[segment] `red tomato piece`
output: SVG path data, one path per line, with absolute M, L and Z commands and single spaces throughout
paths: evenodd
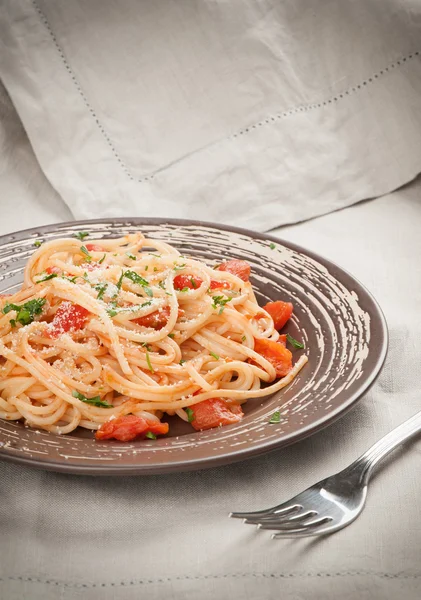
M 288 302 L 278 301 L 268 303 L 262 308 L 269 313 L 272 318 L 274 322 L 275 329 L 278 330 L 282 329 L 286 323 L 290 318 L 293 312 L 293 307 L 292 303 Z
M 86 245 L 86 249 L 90 252 L 104 252 L 104 248 L 102 246 L 95 244 L 91 243 L 87 243 Z
M 246 282 L 249 281 L 249 277 L 251 272 L 251 268 L 248 262 L 241 260 L 232 259 L 221 264 L 218 268 L 219 271 L 225 271 L 231 273 L 235 275 L 241 279 Z
M 224 400 L 217 398 L 202 401 L 190 407 L 193 412 L 194 416 L 191 423 L 194 429 L 199 430 L 203 430 L 235 423 L 241 421 L 244 415 L 240 405 L 230 405 Z
M 185 288 L 194 289 L 199 288 L 203 281 L 201 278 L 184 275 L 177 275 L 174 279 L 174 288 L 177 290 L 181 290 Z
M 169 427 L 167 423 L 152 421 L 133 415 L 124 415 L 103 423 L 95 433 L 95 439 L 100 440 L 115 439 L 123 442 L 130 441 L 139 436 L 144 436 L 149 432 L 158 435 L 162 435 L 168 433 Z
M 60 304 L 57 310 L 52 321 L 48 326 L 47 330 L 49 337 L 56 338 L 65 333 L 71 331 L 81 330 L 85 325 L 89 314 L 89 311 L 82 306 L 73 304 L 69 301 L 65 301 Z
M 282 344 L 285 348 L 287 343 L 287 338 L 286 334 L 283 334 L 282 336 L 281 334 L 277 342 L 277 343 Z
M 292 368 L 292 353 L 281 343 L 266 339 L 255 339 L 254 350 L 273 365 L 276 371 L 276 377 L 280 378 L 286 376 Z
M 164 327 L 167 323 L 170 316 L 170 309 L 168 306 L 156 311 L 151 313 L 145 316 L 139 317 L 131 321 L 145 327 L 151 327 L 155 329 L 160 329 Z M 178 318 L 184 315 L 184 311 L 180 309 L 178 311 Z
M 61 271 L 58 267 L 54 266 L 50 266 L 45 269 L 45 272 L 49 274 L 57 274 L 61 273 Z
M 230 284 L 228 282 L 224 281 L 211 280 L 210 283 L 210 290 L 219 289 L 228 289 L 230 288 Z

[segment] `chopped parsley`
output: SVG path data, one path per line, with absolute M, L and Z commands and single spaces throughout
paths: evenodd
M 213 352 L 209 352 L 209 353 L 215 360 L 219 360 L 220 358 L 218 354 L 217 356 L 217 354 Z
M 98 262 L 98 264 L 102 264 L 106 257 L 106 253 L 105 252 L 103 256 Z
M 63 275 L 62 274 L 62 278 L 63 278 L 69 281 L 74 284 L 75 284 L 78 276 L 71 277 Z
M 186 361 L 183 359 L 181 359 L 179 363 L 179 365 L 181 365 L 182 366 Z
M 97 298 L 98 300 L 102 300 L 103 297 L 105 292 L 106 292 L 108 285 L 107 283 L 102 283 L 95 285 L 94 288 L 98 293 Z
M 217 296 L 213 296 L 212 299 L 213 301 L 212 306 L 215 310 L 219 305 L 220 307 L 219 313 L 220 315 L 223 311 L 225 307 L 226 303 L 228 303 L 232 298 L 233 297 Z
M 186 413 L 188 418 L 188 422 L 190 423 L 195 419 L 194 412 L 190 407 L 187 407 L 184 409 Z
M 180 265 L 179 265 L 176 263 L 174 263 L 174 271 L 176 271 L 184 269 L 186 266 L 186 264 L 184 263 Z
M 146 359 L 149 370 L 153 373 L 155 372 L 152 366 L 149 353 L 150 352 L 146 351 Z
M 241 339 L 242 339 L 243 342 L 246 341 L 246 337 L 244 334 Z
M 39 240 L 37 240 L 34 242 L 34 246 L 38 248 L 42 245 L 43 242 Z
M 147 351 L 151 351 L 151 348 L 149 344 L 145 342 L 141 342 L 141 346 L 146 348 Z
M 144 268 L 145 271 L 148 271 L 149 265 L 146 265 Z
M 56 277 L 57 277 L 57 273 L 51 273 L 46 275 L 42 278 L 35 282 L 38 283 L 39 283 L 47 281 L 52 279 Z
M 185 287 L 180 290 L 179 291 L 183 293 L 187 292 L 191 289 L 190 288 L 186 286 L 187 287 Z
M 157 272 L 158 270 L 159 269 L 155 266 L 153 270 L 155 271 L 153 272 Z
M 269 421 L 269 424 L 275 424 L 280 423 L 281 419 L 280 411 L 275 411 L 277 412 L 274 412 Z
M 270 242 L 270 246 L 269 246 L 271 250 L 274 250 L 276 248 L 276 244 L 272 242 L 271 244 Z
M 87 262 L 91 262 L 92 261 L 92 257 L 86 247 L 87 246 L 81 246 L 80 251 L 85 255 Z
M 133 254 L 129 252 L 126 252 L 126 256 L 132 260 L 136 260 L 136 256 Z
M 165 290 L 166 289 L 165 284 L 165 283 L 163 280 L 159 282 L 158 285 L 161 289 Z
M 149 253 L 149 255 L 159 258 L 161 258 L 162 255 L 160 254 Z
M 122 281 L 123 277 L 124 277 L 130 280 L 135 284 L 139 285 L 143 287 L 145 292 L 149 297 L 153 297 L 153 293 L 151 288 L 149 286 L 149 282 L 134 271 L 126 270 L 128 271 L 123 272 L 120 280 Z M 121 281 L 119 286 L 121 287 Z
M 197 289 L 198 286 L 197 285 L 196 280 L 195 282 L 194 278 L 190 278 L 190 281 L 192 285 L 193 289 Z
M 222 264 L 218 264 L 214 266 L 213 265 L 213 270 L 218 270 L 221 265 Z
M 289 334 L 287 332 L 286 336 L 287 340 L 294 348 L 298 349 L 302 349 L 304 348 L 304 344 L 298 341 Z
M 176 338 L 175 337 L 175 334 L 171 333 L 169 333 L 168 336 L 169 337 L 172 339 Z
M 118 312 L 117 308 L 117 304 L 115 301 L 111 301 L 113 302 L 110 302 L 106 311 L 107 313 L 110 317 L 114 317 Z
M 154 440 L 158 438 L 157 437 L 153 432 L 149 431 L 148 431 L 145 436 L 146 438 Z
M 42 312 L 42 308 L 46 301 L 45 297 L 38 299 L 34 299 L 27 302 L 22 305 L 11 304 L 7 303 L 3 309 L 3 313 L 6 314 L 13 310 L 17 312 L 16 319 L 12 319 L 15 323 L 11 326 L 15 326 L 17 321 L 24 326 L 33 322 L 36 315 L 40 315 Z
M 96 396 L 91 398 L 88 398 L 79 392 L 75 390 L 72 392 L 72 396 L 76 398 L 85 403 L 98 407 L 109 408 L 113 408 L 113 405 L 111 405 L 101 400 L 100 396 Z
M 89 233 L 85 231 L 80 231 L 75 234 L 75 237 L 82 241 L 87 237 L 89 236 Z

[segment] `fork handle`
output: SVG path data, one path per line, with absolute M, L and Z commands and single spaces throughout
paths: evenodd
M 358 471 L 360 476 L 360 480 L 363 484 L 367 484 L 371 476 L 374 467 L 395 448 L 421 431 L 421 411 L 394 429 L 382 438 L 370 448 L 360 457 L 353 463 L 352 467 Z

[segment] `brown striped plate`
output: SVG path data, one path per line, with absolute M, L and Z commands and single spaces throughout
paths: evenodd
M 121 475 L 163 473 L 217 466 L 240 460 L 294 443 L 320 430 L 345 413 L 373 383 L 383 364 L 387 350 L 387 326 L 380 308 L 370 293 L 352 276 L 333 263 L 304 249 L 271 236 L 240 229 L 193 221 L 134 218 L 71 222 L 37 228 L 0 237 L 0 293 L 16 291 L 22 282 L 24 265 L 34 250 L 34 242 L 70 236 L 81 230 L 89 232 L 91 238 L 118 237 L 136 230 L 174 245 L 181 253 L 205 260 L 240 258 L 249 261 L 252 267 L 252 280 L 259 302 L 280 299 L 293 302 L 295 310 L 286 330 L 294 337 L 305 342 L 305 350 L 295 351 L 295 359 L 304 351 L 310 360 L 289 387 L 270 397 L 248 401 L 244 407 L 245 416 L 241 423 L 202 432 L 192 431 L 190 426 L 177 418 L 170 423 L 170 435 L 164 439 L 127 442 L 95 442 L 91 431 L 78 430 L 72 435 L 60 436 L 27 428 L 21 423 L 0 421 L 0 458 L 44 469 L 81 474 Z M 269 425 L 270 416 L 277 410 L 281 411 L 281 422 Z

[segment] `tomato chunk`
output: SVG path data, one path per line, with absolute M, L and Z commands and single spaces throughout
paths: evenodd
M 150 432 L 156 435 L 162 435 L 168 433 L 169 427 L 167 423 L 152 421 L 133 415 L 124 415 L 103 423 L 95 433 L 95 439 L 100 440 L 115 439 L 123 442 L 130 441 L 139 436 L 145 437 L 146 433 Z
M 292 368 L 292 353 L 281 343 L 266 339 L 255 339 L 254 350 L 273 365 L 276 371 L 276 377 L 283 377 L 287 375 Z
M 278 301 L 268 303 L 262 308 L 268 312 L 272 318 L 274 322 L 275 329 L 278 330 L 282 329 L 286 323 L 290 318 L 293 312 L 293 307 L 292 303 L 288 302 Z
M 225 425 L 236 423 L 242 420 L 244 415 L 241 406 L 235 405 L 231 406 L 224 400 L 217 398 L 202 401 L 190 407 L 193 412 L 193 419 L 191 423 L 194 429 L 199 430 L 203 430 Z
M 181 290 L 185 288 L 193 289 L 197 289 L 203 282 L 202 278 L 184 275 L 177 275 L 174 279 L 174 288 L 177 290 Z
M 286 334 L 283 334 L 282 336 L 281 334 L 277 342 L 277 343 L 282 344 L 285 348 L 287 343 L 287 338 Z
M 145 327 L 150 327 L 156 329 L 160 329 L 164 327 L 167 323 L 170 316 L 170 307 L 167 306 L 157 311 L 151 313 L 145 316 L 139 317 L 131 321 Z M 180 309 L 178 311 L 178 318 L 184 315 L 184 311 Z
M 101 246 L 96 244 L 91 243 L 87 243 L 86 245 L 86 249 L 90 252 L 103 252 L 104 250 L 105 249 Z
M 219 271 L 225 271 L 231 273 L 235 275 L 241 279 L 246 282 L 249 281 L 249 277 L 251 272 L 251 268 L 248 262 L 241 260 L 232 259 L 221 264 L 218 268 Z
M 49 274 L 59 274 L 61 271 L 58 267 L 54 266 L 50 266 L 45 269 L 45 272 Z
M 219 289 L 228 289 L 230 288 L 230 284 L 228 282 L 224 281 L 211 280 L 210 283 L 210 290 Z
M 65 333 L 71 331 L 81 330 L 85 325 L 89 314 L 89 311 L 82 306 L 73 304 L 69 301 L 65 301 L 60 304 L 51 323 L 48 325 L 47 330 L 49 337 L 56 338 Z

